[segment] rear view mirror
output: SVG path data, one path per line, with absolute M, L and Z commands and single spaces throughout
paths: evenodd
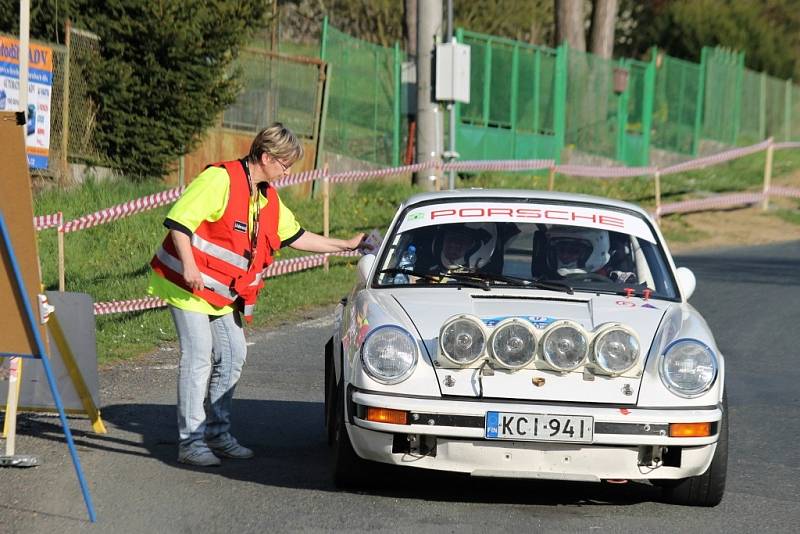
M 366 284 L 375 261 L 376 257 L 374 254 L 364 254 L 359 260 L 357 265 L 358 269 L 359 276 L 362 283 Z
M 692 295 L 696 287 L 696 278 L 693 272 L 689 268 L 683 267 L 678 267 L 676 273 L 681 292 L 683 294 L 684 300 L 688 300 Z

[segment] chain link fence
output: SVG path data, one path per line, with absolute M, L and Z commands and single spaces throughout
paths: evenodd
M 276 121 L 281 121 L 297 135 L 310 139 L 315 137 L 321 102 L 322 62 L 311 58 L 294 58 L 254 48 L 249 48 L 242 51 L 237 61 L 236 67 L 242 74 L 241 81 L 242 89 L 236 101 L 223 112 L 222 127 L 254 133 Z

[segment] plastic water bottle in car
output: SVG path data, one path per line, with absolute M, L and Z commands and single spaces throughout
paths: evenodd
M 409 245 L 405 252 L 401 255 L 400 260 L 397 266 L 397 269 L 413 271 L 416 261 L 416 247 L 413 245 Z M 393 280 L 395 284 L 409 284 L 409 276 L 405 273 L 397 273 Z

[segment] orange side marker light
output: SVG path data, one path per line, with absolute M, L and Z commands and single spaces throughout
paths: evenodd
M 703 422 L 701 423 L 671 423 L 669 433 L 670 437 L 707 437 L 711 435 L 711 422 Z
M 403 425 L 407 424 L 408 415 L 407 411 L 396 410 L 385 408 L 367 407 L 366 420 L 375 422 L 397 424 Z

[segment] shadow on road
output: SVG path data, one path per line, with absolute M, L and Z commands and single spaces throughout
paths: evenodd
M 177 445 L 174 406 L 150 404 L 118 404 L 104 407 L 102 414 L 109 427 L 109 435 L 99 435 L 77 429 L 73 432 L 77 446 L 109 455 L 107 462 L 125 461 L 110 455 L 131 455 L 156 458 L 170 468 L 198 470 L 226 478 L 270 486 L 340 492 L 332 483 L 329 471 L 330 454 L 323 429 L 323 405 L 315 402 L 244 400 L 235 400 L 233 432 L 242 443 L 254 449 L 256 456 L 249 460 L 225 460 L 220 468 L 196 468 L 176 463 Z M 475 502 L 482 503 L 619 505 L 659 500 L 659 490 L 646 484 L 632 483 L 624 485 L 528 480 L 474 478 L 464 475 L 396 467 L 374 464 L 374 483 L 360 490 L 359 494 L 448 502 Z M 30 416 L 23 432 L 42 438 L 60 441 L 64 436 L 58 423 Z

